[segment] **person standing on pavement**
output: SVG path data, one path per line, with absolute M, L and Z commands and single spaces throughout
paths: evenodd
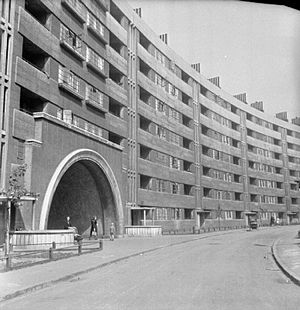
M 98 225 L 97 218 L 95 215 L 91 220 L 90 238 L 88 239 L 91 239 L 92 235 L 95 236 L 95 239 L 99 238 L 98 237 Z
M 271 226 L 275 225 L 274 224 L 274 220 L 275 221 L 273 216 L 271 216 L 270 225 Z
M 115 233 L 115 227 L 113 222 L 112 221 L 110 228 L 110 240 L 113 241 L 114 241 Z
M 70 216 L 67 216 L 66 219 L 64 227 L 64 229 L 70 229 L 68 228 L 72 227 L 71 221 L 70 220 Z

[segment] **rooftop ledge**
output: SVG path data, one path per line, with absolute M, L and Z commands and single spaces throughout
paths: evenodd
M 123 152 L 124 147 L 123 147 L 104 138 L 96 135 L 76 126 L 72 124 L 66 123 L 66 122 L 55 117 L 47 113 L 43 112 L 37 112 L 33 114 L 34 119 L 45 119 L 51 122 L 69 129 L 73 130 L 78 133 L 88 137 L 102 143 L 119 150 Z

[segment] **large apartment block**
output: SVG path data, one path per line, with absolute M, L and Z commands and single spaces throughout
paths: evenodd
M 127 227 L 144 226 L 161 226 L 163 230 L 190 230 L 194 227 L 241 226 L 253 215 L 263 223 L 269 223 L 272 216 L 287 224 L 300 221 L 300 121 L 287 122 L 282 114 L 272 117 L 264 113 L 261 101 L 248 105 L 244 95 L 232 96 L 220 88 L 218 78 L 208 80 L 198 72 L 197 66 L 189 64 L 176 54 L 166 43 L 165 37 L 161 38 L 151 30 L 134 10 L 124 0 L 1 0 L 0 74 L 1 126 L 1 187 L 7 189 L 10 172 L 19 165 L 27 164 L 24 182 L 30 192 L 39 193 L 33 216 L 30 204 L 25 202 L 12 208 L 11 229 L 61 229 L 67 215 L 82 234 L 88 232 L 91 216 L 98 216 L 101 233 L 107 234 L 111 221 L 116 223 L 118 234 L 123 235 Z M 0 219 L 1 239 L 5 228 L 5 201 L 0 206 Z

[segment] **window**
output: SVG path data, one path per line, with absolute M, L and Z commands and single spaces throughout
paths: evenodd
M 158 125 L 156 127 L 156 135 L 160 137 L 158 138 L 164 139 L 165 141 L 166 137 L 166 129 Z
M 61 23 L 60 34 L 60 38 L 61 42 L 62 42 L 68 46 L 81 55 L 85 54 L 84 53 L 83 47 L 83 43 L 81 39 L 72 31 L 62 24 Z
M 180 139 L 179 135 L 176 134 L 172 132 L 169 132 L 169 141 L 174 144 L 179 145 L 180 145 Z
M 90 85 L 87 85 L 86 88 L 86 100 L 91 101 L 102 107 L 103 107 L 104 99 L 104 94 L 94 87 Z
M 193 210 L 189 209 L 184 209 L 184 219 L 193 219 Z
M 60 66 L 59 68 L 58 83 L 64 85 L 68 86 L 70 88 L 74 91 L 78 93 L 79 93 L 79 79 L 71 72 Z
M 95 52 L 92 49 L 88 48 L 87 49 L 87 61 L 88 63 L 93 65 L 101 71 L 105 70 L 104 69 L 104 59 L 101 57 Z
M 181 120 L 180 119 L 180 113 L 174 109 L 172 108 L 170 108 L 170 117 L 176 120 L 177 121 Z
M 164 114 L 166 114 L 166 105 L 164 103 L 157 99 L 155 99 L 155 107 L 156 111 L 158 111 Z
M 159 221 L 167 220 L 167 209 L 165 208 L 156 208 L 155 212 L 156 214 L 156 220 L 161 220 Z
M 170 167 L 173 168 L 180 170 L 180 160 L 174 157 L 170 156 Z
M 165 181 L 163 180 L 158 179 L 157 182 L 157 191 L 160 192 L 165 192 L 166 190 Z
M 178 194 L 179 192 L 179 187 L 178 183 L 171 183 L 171 193 L 174 194 Z
M 96 34 L 98 34 L 102 37 L 104 37 L 104 26 L 89 12 L 88 11 L 87 20 L 87 25 L 90 29 L 94 30 Z
M 224 215 L 226 220 L 233 219 L 233 212 L 231 211 L 224 211 Z

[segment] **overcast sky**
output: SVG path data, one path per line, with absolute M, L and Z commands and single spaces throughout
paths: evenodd
M 235 1 L 172 0 L 128 0 L 129 4 L 134 8 L 141 7 L 143 20 L 158 34 L 168 33 L 168 45 L 173 49 L 189 63 L 201 62 L 201 73 L 208 78 L 220 75 L 220 87 L 231 95 L 247 92 L 247 102 L 263 101 L 265 112 L 270 115 L 287 110 L 289 119 L 300 116 L 300 11 L 284 6 Z

